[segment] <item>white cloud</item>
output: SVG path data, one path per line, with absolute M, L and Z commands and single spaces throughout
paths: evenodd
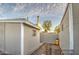
M 56 16 L 63 13 L 65 8 L 66 4 L 55 3 L 43 4 L 36 4 L 38 3 L 34 4 L 28 3 L 29 4 L 25 3 L 27 4 L 20 3 L 17 3 L 13 10 L 13 12 L 19 12 L 24 11 L 24 13 L 26 16 L 30 16 L 43 15 L 47 16 L 48 14 L 53 16 L 56 15 Z M 29 11 L 26 10 L 29 9 Z M 25 9 L 25 7 L 26 7 L 26 8 Z
M 36 4 L 30 3 L 16 3 L 14 8 L 13 9 L 11 13 L 15 14 L 16 13 L 18 12 L 20 15 L 23 11 L 22 17 L 24 14 L 25 18 L 27 16 L 38 16 L 36 15 L 45 16 L 52 16 L 53 18 L 54 19 L 61 16 L 61 13 L 62 15 L 65 9 L 66 5 L 67 4 L 64 4 L 60 3 L 62 4 L 58 3 L 52 3 L 42 4 L 34 3 Z M 3 9 L 1 6 L 0 8 L 0 14 L 1 14 L 7 9 Z M 0 6 L 2 5 L 1 3 Z
M 33 9 L 29 11 L 27 15 L 29 16 L 40 15 L 41 13 L 41 9 L 37 7 L 35 8 L 33 8 Z
M 0 7 L 2 4 L 3 3 L 0 3 Z
M 0 15 L 3 14 L 4 10 L 1 6 L 2 6 L 2 3 L 0 3 Z
M 17 3 L 13 10 L 13 12 L 19 11 L 24 9 L 26 5 L 26 4 L 21 3 Z

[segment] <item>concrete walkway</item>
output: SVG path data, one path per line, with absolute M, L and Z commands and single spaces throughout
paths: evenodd
M 44 44 L 35 51 L 31 54 L 33 55 L 61 55 L 62 53 L 62 52 L 59 46 L 47 43 Z

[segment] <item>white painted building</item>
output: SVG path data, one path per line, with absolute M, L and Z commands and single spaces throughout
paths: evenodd
M 75 54 L 79 54 L 79 45 L 78 47 L 79 43 L 79 4 L 74 4 L 76 3 L 72 4 L 68 4 L 67 8 L 66 9 L 65 13 L 60 24 L 61 33 L 60 31 L 59 35 L 60 41 L 60 46 L 64 54 L 68 54 L 72 53 Z
M 23 55 L 30 54 L 38 48 L 41 44 L 40 43 L 40 39 L 39 28 L 37 28 L 37 26 L 33 24 L 28 21 L 27 22 L 25 18 L 20 18 L 18 19 L 8 19 L 0 20 L 0 51 L 4 52 L 8 54 L 12 54 L 21 55 L 22 54 Z

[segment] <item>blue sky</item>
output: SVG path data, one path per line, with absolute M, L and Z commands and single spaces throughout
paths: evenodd
M 51 20 L 52 22 L 52 29 L 54 29 L 56 25 L 57 26 L 59 24 L 63 15 L 67 4 L 53 3 L 42 3 L 44 4 L 38 3 L 3 3 L 5 4 L 0 4 L 0 19 L 3 19 L 1 18 L 6 19 L 11 18 L 9 19 L 16 18 L 27 18 L 28 15 L 29 22 L 30 21 L 34 23 L 36 23 L 36 16 L 40 16 L 40 21 L 41 25 L 45 20 Z

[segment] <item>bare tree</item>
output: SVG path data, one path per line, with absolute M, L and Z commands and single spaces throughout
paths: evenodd
M 44 20 L 43 27 L 44 31 L 46 32 L 50 31 L 50 29 L 52 25 L 51 20 L 46 20 L 45 22 Z

